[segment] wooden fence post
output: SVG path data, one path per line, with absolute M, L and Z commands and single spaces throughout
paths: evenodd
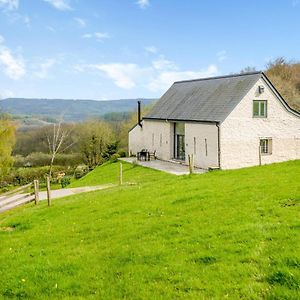
M 39 202 L 39 182 L 38 180 L 34 180 L 34 187 L 35 201 L 36 206 Z
M 51 206 L 51 193 L 50 182 L 50 178 L 48 175 L 46 180 L 47 192 L 47 196 L 48 206 Z
M 123 181 L 123 176 L 122 167 L 122 163 L 120 163 L 119 166 L 119 185 L 122 185 Z
M 189 169 L 189 173 L 192 174 L 194 170 L 194 163 L 193 154 L 189 155 L 188 156 Z

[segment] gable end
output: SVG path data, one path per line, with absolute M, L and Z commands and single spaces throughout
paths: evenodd
M 262 78 L 273 92 L 287 111 L 300 118 L 300 113 L 297 111 L 291 108 L 287 102 L 284 99 L 272 83 L 264 73 L 262 71 Z

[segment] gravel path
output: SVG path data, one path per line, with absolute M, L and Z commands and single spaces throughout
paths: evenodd
M 94 186 L 90 186 L 74 188 L 68 188 L 55 190 L 51 190 L 51 199 L 55 199 L 78 194 L 88 192 L 110 188 L 116 186 L 115 184 L 105 184 L 107 185 Z M 17 194 L 12 197 L 8 198 L 6 198 L 0 195 L 0 213 L 14 208 L 18 206 L 32 201 L 34 197 L 28 197 L 24 198 L 25 194 Z M 47 199 L 47 192 L 45 191 L 43 191 L 39 193 L 40 202 Z

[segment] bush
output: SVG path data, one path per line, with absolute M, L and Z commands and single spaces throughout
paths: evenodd
M 119 156 L 122 157 L 126 157 L 127 156 L 127 152 L 123 150 L 119 150 L 121 151 L 118 151 Z
M 61 180 L 61 184 L 62 188 L 64 188 L 70 184 L 71 182 L 71 177 L 69 176 L 64 176 Z
M 49 154 L 38 152 L 34 152 L 36 153 L 32 153 L 25 157 L 18 155 L 14 157 L 14 167 L 33 167 L 48 166 L 50 163 L 51 159 L 51 155 Z M 76 153 L 74 154 L 57 154 L 54 161 L 55 165 L 64 166 L 75 166 L 83 162 L 82 155 L 77 153 Z
M 82 177 L 88 173 L 89 171 L 89 170 L 88 166 L 84 165 L 80 165 L 75 169 L 74 176 L 77 180 L 78 179 Z
M 114 163 L 117 162 L 120 157 L 120 155 L 118 154 L 113 154 L 112 156 L 111 154 L 110 161 L 110 162 Z
M 12 169 L 10 173 L 4 177 L 3 178 L 0 183 L 0 188 L 9 185 L 25 185 L 25 184 L 33 182 L 33 180 L 37 179 L 41 182 L 45 182 L 46 178 L 49 173 L 49 168 L 48 166 L 46 167 L 38 167 L 18 168 Z M 74 169 L 63 166 L 53 166 L 53 178 L 56 178 L 58 174 L 63 172 L 67 175 L 71 175 L 74 173 Z
M 117 153 L 118 147 L 118 142 L 114 142 L 106 145 L 106 150 L 103 156 L 103 158 L 107 159 L 107 158 L 109 159 L 114 155 Z

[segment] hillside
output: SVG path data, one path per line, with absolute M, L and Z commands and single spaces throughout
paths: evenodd
M 299 185 L 300 171 L 300 160 L 280 164 L 230 171 L 217 171 L 206 174 L 180 177 L 124 163 L 124 181 L 137 183 L 134 185 L 126 185 L 108 190 L 88 193 L 54 201 L 53 207 L 49 208 L 43 202 L 37 207 L 30 205 L 0 216 L 0 297 L 39 299 L 221 299 L 299 299 L 300 287 L 300 230 L 299 215 L 300 193 Z M 117 181 L 118 167 L 117 163 L 101 166 L 73 185 L 98 184 Z
M 281 57 L 268 63 L 266 73 L 272 82 L 283 97 L 288 103 L 290 107 L 300 112 L 300 63 L 296 62 L 288 62 L 285 58 Z
M 62 117 L 65 121 L 82 121 L 90 118 L 103 116 L 103 115 L 114 112 L 125 112 L 132 111 L 136 108 L 138 99 L 132 99 L 112 100 L 105 101 L 85 100 L 76 100 L 54 99 L 36 99 L 14 98 L 10 98 L 8 99 L 0 100 L 0 111 L 19 116 L 34 117 L 38 116 L 47 121 L 53 119 L 58 119 Z M 154 99 L 139 99 L 144 103 L 142 104 L 147 105 L 154 101 Z

